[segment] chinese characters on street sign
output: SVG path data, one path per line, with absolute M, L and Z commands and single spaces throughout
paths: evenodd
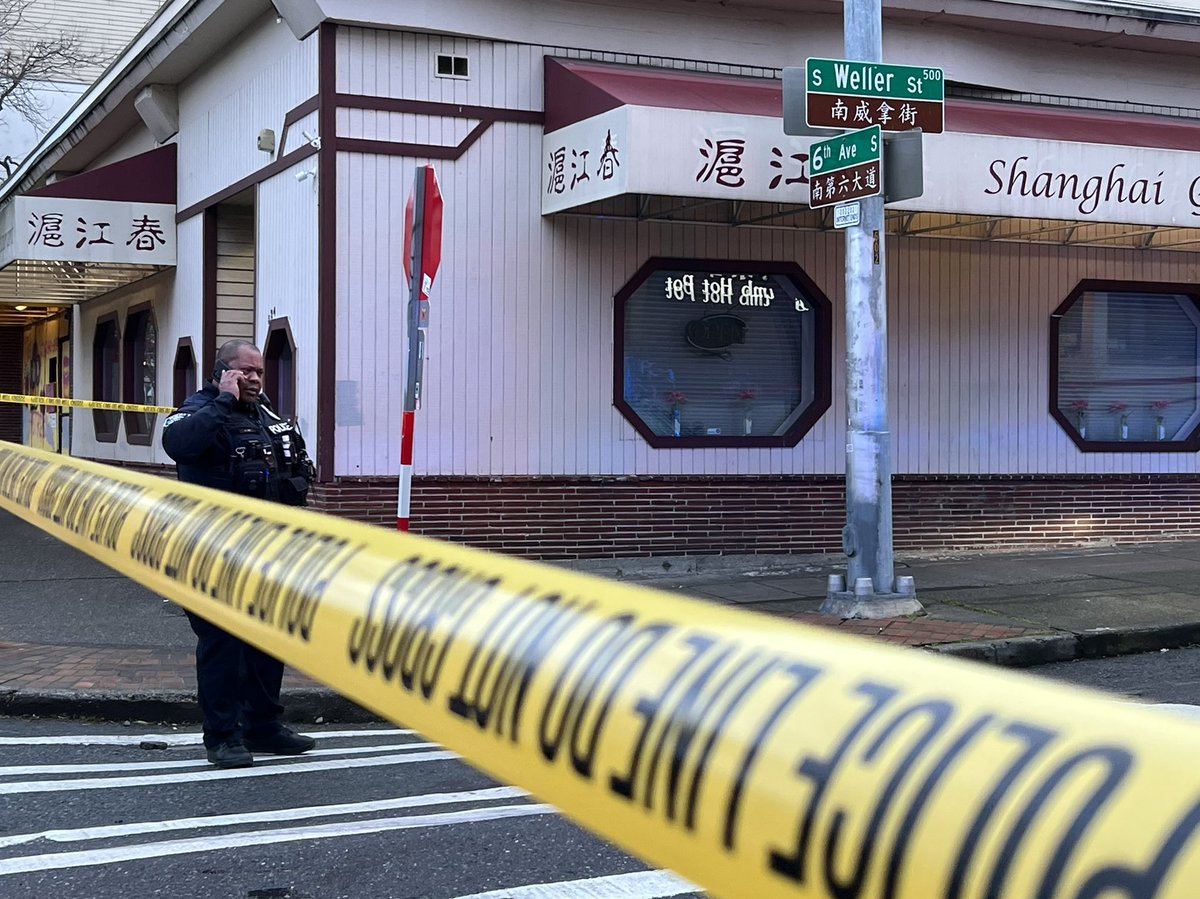
M 887 131 L 902 131 L 920 128 L 924 133 L 942 133 L 944 129 L 944 87 L 943 72 L 941 68 L 905 66 L 829 59 L 809 58 L 806 62 L 806 123 L 813 127 L 855 129 L 876 125 Z
M 831 206 L 853 200 L 880 195 L 883 191 L 882 158 L 883 141 L 880 126 L 873 126 L 813 144 L 811 150 L 811 192 L 810 207 L 817 208 Z

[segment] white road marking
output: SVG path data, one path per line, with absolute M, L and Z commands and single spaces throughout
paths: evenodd
M 219 769 L 154 776 L 140 776 L 41 781 L 21 781 L 0 784 L 0 795 L 5 795 L 167 785 L 172 784 L 296 774 L 320 771 L 340 770 L 455 759 L 459 758 L 458 754 L 448 751 L 432 751 L 359 759 L 335 759 L 327 761 L 303 762 L 235 769 Z
M 144 742 L 166 743 L 170 748 L 176 748 L 200 745 L 202 741 L 201 733 L 188 733 L 89 735 L 85 734 L 44 736 L 0 737 L 0 746 L 69 745 L 81 746 L 100 745 L 122 745 L 137 746 Z M 310 735 L 322 739 L 385 736 L 392 737 L 414 735 L 416 731 L 405 729 L 321 731 L 312 731 Z
M 158 771 L 194 767 L 210 768 L 210 764 L 205 757 L 192 759 L 164 761 L 14 766 L 0 766 L 0 777 L 11 776 L 33 776 L 61 774 L 106 773 L 140 771 Z M 441 749 L 441 744 L 421 742 L 351 747 L 336 747 L 312 750 L 303 754 L 305 759 L 321 756 L 339 756 L 412 750 Z M 256 764 L 275 760 L 282 761 L 285 757 L 263 755 L 256 757 Z
M 461 896 L 456 899 L 660 899 L 693 893 L 703 893 L 702 889 L 667 871 L 645 871 L 586 879 L 529 885 Z
M 448 804 L 522 798 L 529 796 L 526 791 L 513 787 L 497 787 L 477 790 L 418 795 L 382 800 L 239 813 L 46 831 L 0 837 L 0 848 L 43 840 L 55 842 L 68 842 L 125 837 L 139 834 L 221 827 L 343 815 L 364 814 L 406 808 Z
M 500 806 L 422 816 L 408 816 L 273 830 L 253 831 L 91 850 L 23 856 L 0 860 L 0 876 L 12 874 L 91 866 L 234 848 L 370 834 L 391 831 L 466 824 L 509 818 L 556 814 L 556 810 L 550 805 L 524 805 Z

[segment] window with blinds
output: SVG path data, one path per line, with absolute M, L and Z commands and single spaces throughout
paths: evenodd
M 1055 416 L 1083 449 L 1112 450 L 1183 449 L 1200 424 L 1200 310 L 1196 295 L 1187 290 L 1085 282 L 1057 312 L 1054 321 Z
M 617 296 L 618 347 L 616 405 L 653 446 L 790 446 L 795 444 L 829 406 L 829 302 L 797 267 L 783 264 L 653 260 Z

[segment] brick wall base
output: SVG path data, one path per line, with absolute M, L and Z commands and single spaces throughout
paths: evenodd
M 414 479 L 411 507 L 412 532 L 523 557 L 551 560 L 665 555 L 839 552 L 845 515 L 842 477 L 667 478 L 426 478 Z M 1147 475 L 1143 476 L 895 477 L 893 492 L 894 543 L 899 550 L 1020 548 L 1097 543 L 1139 543 L 1200 536 L 1200 476 Z M 398 486 L 395 478 L 343 478 L 314 488 L 310 503 L 318 510 L 394 528 Z

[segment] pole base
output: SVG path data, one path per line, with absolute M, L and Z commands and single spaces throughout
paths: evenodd
M 828 593 L 819 610 L 821 614 L 847 619 L 871 619 L 903 617 L 923 614 L 925 610 L 915 596 L 898 594 L 873 594 L 867 598 L 851 592 Z
M 847 590 L 846 578 L 842 575 L 829 575 L 827 595 L 819 610 L 821 614 L 847 619 L 873 619 L 903 617 L 923 614 L 925 610 L 916 597 L 915 583 L 911 576 L 896 577 L 896 593 L 875 593 L 871 577 L 857 577 L 853 590 Z

